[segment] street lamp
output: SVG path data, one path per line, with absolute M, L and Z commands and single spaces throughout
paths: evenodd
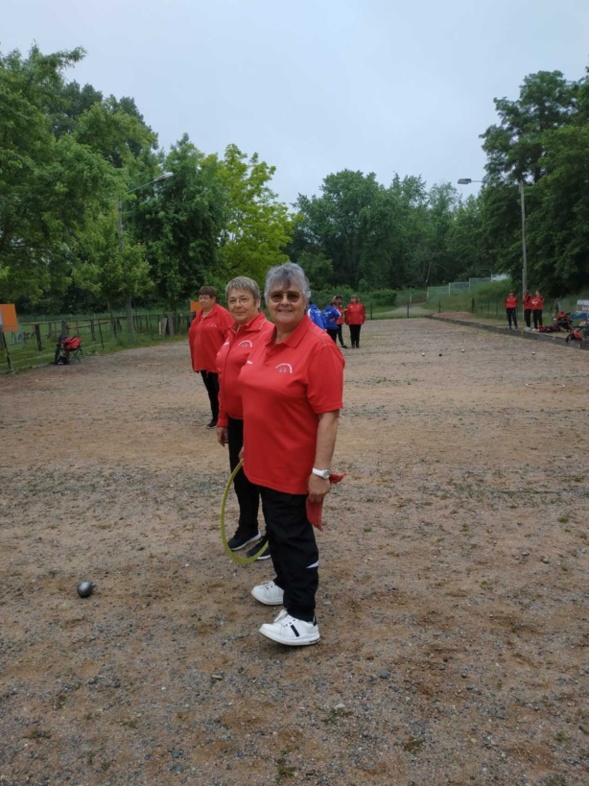
M 123 209 L 123 196 L 130 194 L 143 188 L 166 180 L 174 176 L 174 172 L 164 172 L 156 178 L 141 184 L 134 188 L 127 191 L 117 199 L 117 227 L 119 243 L 119 250 L 122 254 L 124 250 L 123 217 L 122 219 Z M 133 320 L 132 303 L 132 296 L 129 292 L 127 299 L 126 307 L 127 315 L 127 327 L 132 343 L 135 343 L 135 336 Z
M 522 178 L 518 182 L 520 198 L 521 216 L 522 257 L 523 264 L 522 267 L 522 298 L 525 297 L 528 288 L 527 277 L 527 253 L 525 229 L 526 218 L 524 190 L 524 182 Z M 462 185 L 467 185 L 473 183 L 481 183 L 485 181 L 473 180 L 470 178 L 460 178 L 457 182 Z

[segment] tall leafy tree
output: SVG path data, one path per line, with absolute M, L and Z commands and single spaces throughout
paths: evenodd
M 585 224 L 587 195 L 586 174 L 587 80 L 568 82 L 560 71 L 533 74 L 525 77 L 518 100 L 510 101 L 505 98 L 494 101 L 501 121 L 487 129 L 483 136 L 483 148 L 487 154 L 487 186 L 484 190 L 483 204 L 488 238 L 492 238 L 496 267 L 510 272 L 516 281 L 522 268 L 522 241 L 520 217 L 520 182 L 524 192 L 527 224 L 528 266 L 528 280 L 554 294 L 587 280 L 587 265 L 583 247 L 586 242 Z
M 184 304 L 204 283 L 220 285 L 226 280 L 226 270 L 218 251 L 219 240 L 225 224 L 226 206 L 225 191 L 220 174 L 220 165 L 216 156 L 203 154 L 185 135 L 171 149 L 165 160 L 165 169 L 174 176 L 150 191 L 137 192 L 138 205 L 135 210 L 138 220 L 139 236 L 144 237 L 156 296 L 161 301 L 174 308 Z
M 348 284 L 353 288 L 357 288 L 361 279 L 365 278 L 370 249 L 371 231 L 374 225 L 373 212 L 376 208 L 378 197 L 382 189 L 374 174 L 365 175 L 359 171 L 343 170 L 337 173 L 328 175 L 322 183 L 320 196 L 309 198 L 301 194 L 297 201 L 297 207 L 301 214 L 308 246 L 313 247 L 333 263 L 334 284 Z
M 55 95 L 63 88 L 63 72 L 84 56 L 81 49 L 44 56 L 35 46 L 26 59 L 16 51 L 0 59 L 0 157 L 2 164 L 0 171 L 0 256 L 4 270 L 0 293 L 3 298 L 13 300 L 24 297 L 38 303 L 49 289 L 65 290 L 71 255 L 72 241 L 96 212 L 103 200 L 105 191 L 115 187 L 108 164 L 86 146 L 80 144 L 69 135 L 55 137 L 50 107 L 54 104 Z
M 223 158 L 219 163 L 219 175 L 225 196 L 225 222 L 220 235 L 219 257 L 228 276 L 247 275 L 261 282 L 270 267 L 287 260 L 286 249 L 292 238 L 296 219 L 285 204 L 280 202 L 269 186 L 276 168 L 260 160 L 256 152 L 250 158 L 235 145 L 228 145 Z

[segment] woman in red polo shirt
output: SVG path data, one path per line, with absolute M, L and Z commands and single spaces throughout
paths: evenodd
M 505 300 L 505 304 L 506 314 L 508 320 L 509 330 L 513 329 L 512 328 L 512 321 L 516 329 L 518 328 L 517 319 L 517 310 L 518 300 L 516 296 L 513 291 L 510 291 L 507 296 Z
M 352 348 L 359 348 L 359 344 L 361 327 L 366 320 L 365 308 L 357 296 L 352 296 L 348 305 L 345 311 L 345 320 L 349 327 L 351 344 Z
M 269 335 L 275 328 L 260 311 L 261 297 L 258 284 L 249 277 L 237 277 L 226 285 L 226 296 L 229 312 L 235 321 L 217 355 L 217 367 L 219 378 L 219 413 L 217 423 L 217 437 L 220 445 L 228 445 L 231 472 L 238 465 L 240 452 L 243 446 L 243 410 L 240 385 L 238 380 L 241 369 L 248 359 L 254 345 Z M 258 517 L 259 503 L 259 490 L 240 469 L 234 480 L 234 488 L 239 504 L 239 520 L 236 534 L 227 542 L 232 551 L 239 550 L 259 539 Z M 249 557 L 261 551 L 267 540 L 265 536 L 246 553 Z M 271 557 L 267 548 L 259 558 L 264 559 Z
M 320 503 L 330 489 L 331 464 L 337 434 L 339 411 L 342 407 L 344 359 L 341 352 L 327 334 L 316 326 L 305 313 L 311 296 L 309 284 L 302 268 L 292 262 L 270 269 L 266 279 L 265 298 L 275 328 L 269 336 L 255 345 L 240 374 L 244 419 L 244 470 L 249 480 L 259 486 L 275 576 L 274 580 L 254 587 L 251 594 L 264 605 L 285 606 L 272 623 L 262 625 L 259 632 L 273 640 L 289 646 L 312 645 L 320 638 L 315 613 L 315 597 L 318 585 L 318 553 L 313 528 L 307 517 L 306 502 Z
M 531 301 L 532 312 L 534 331 L 543 326 L 543 306 L 544 300 L 539 290 L 536 291 Z
M 219 407 L 218 402 L 219 386 L 216 361 L 217 354 L 226 337 L 229 328 L 233 323 L 233 319 L 227 311 L 216 302 L 217 296 L 216 288 L 209 286 L 202 286 L 199 291 L 199 301 L 201 309 L 191 323 L 188 334 L 188 339 L 191 355 L 193 372 L 200 372 L 209 398 L 212 418 L 206 428 L 214 428 L 217 423 Z

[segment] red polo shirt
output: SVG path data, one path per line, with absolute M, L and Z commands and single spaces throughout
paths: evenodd
M 191 355 L 193 372 L 205 371 L 217 373 L 216 356 L 227 335 L 229 329 L 233 323 L 233 319 L 227 310 L 216 303 L 206 317 L 201 309 L 191 324 L 188 334 L 188 338 Z
M 308 494 L 307 482 L 314 463 L 319 414 L 339 410 L 343 407 L 343 371 L 345 363 L 341 352 L 331 338 L 305 315 L 294 331 L 284 342 L 273 344 L 274 331 L 255 345 L 239 376 L 243 404 L 244 424 L 244 472 L 252 483 L 290 494 Z
M 235 324 L 230 328 L 227 338 L 217 354 L 216 360 L 220 386 L 219 399 L 219 414 L 216 426 L 224 427 L 228 425 L 228 416 L 234 419 L 243 419 L 243 409 L 241 397 L 241 391 L 238 379 L 241 369 L 250 355 L 254 344 L 273 333 L 274 327 L 273 323 L 269 322 L 264 314 L 260 313 L 249 322 L 242 326 Z
M 508 308 L 517 308 L 518 303 L 517 296 L 514 295 L 510 296 L 508 295 L 505 300 L 505 307 Z
M 348 325 L 360 325 L 364 324 L 366 320 L 365 309 L 363 304 L 359 303 L 349 303 L 346 309 L 346 317 Z

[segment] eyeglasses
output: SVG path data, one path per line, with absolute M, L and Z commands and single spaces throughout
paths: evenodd
M 232 297 L 227 300 L 229 306 L 240 305 L 246 305 L 252 302 L 252 297 L 240 296 L 242 297 Z
M 272 302 L 277 304 L 282 302 L 285 296 L 289 303 L 296 303 L 302 298 L 302 293 L 297 291 L 289 290 L 287 291 L 275 291 L 270 293 L 269 298 Z

